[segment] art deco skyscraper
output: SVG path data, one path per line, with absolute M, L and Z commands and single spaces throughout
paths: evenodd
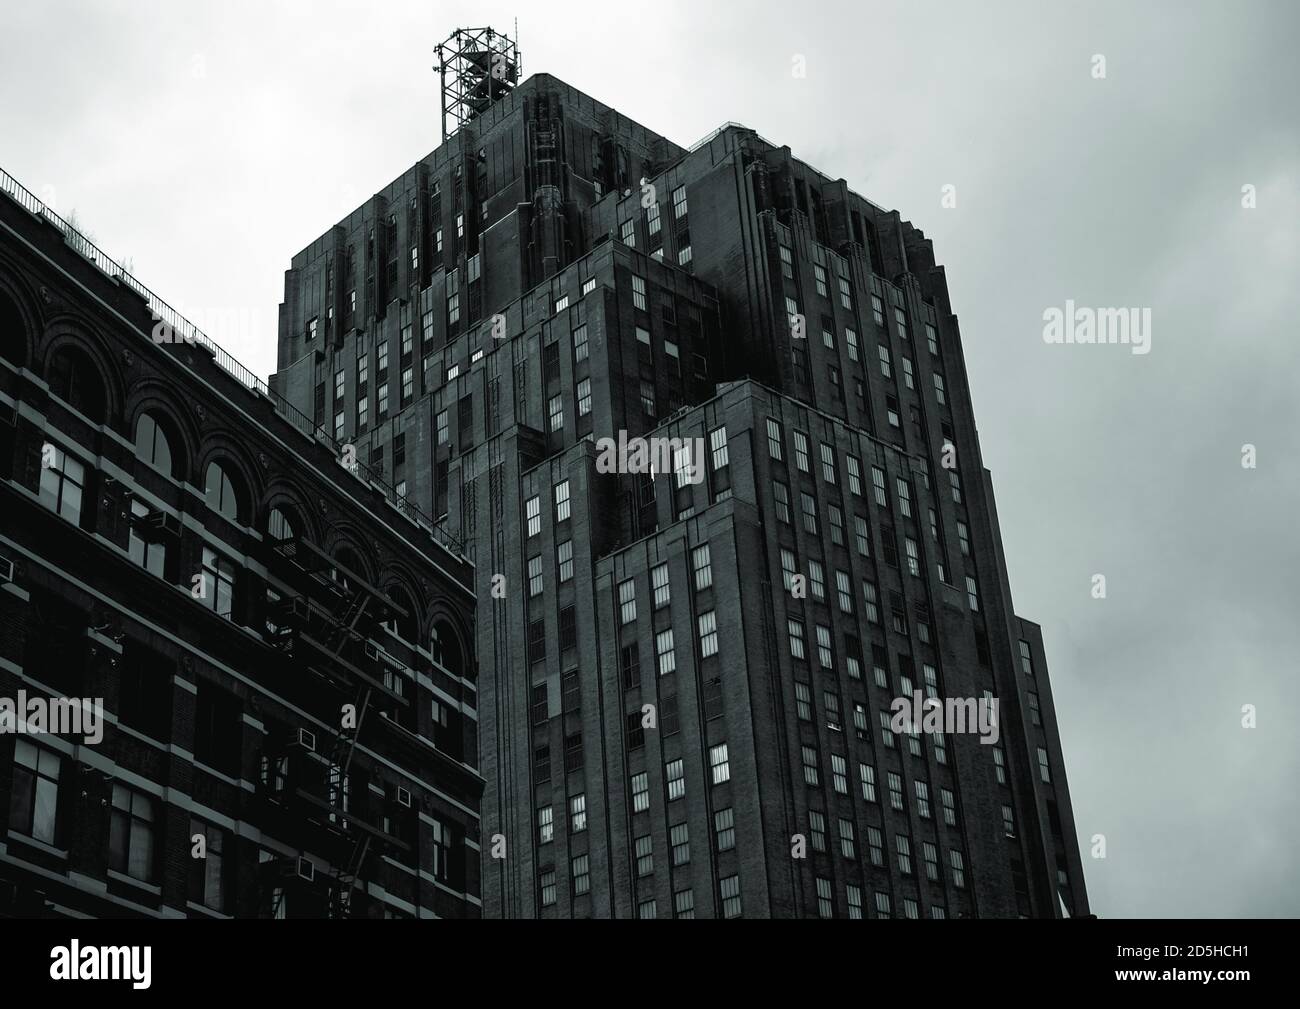
M 358 458 L 460 536 L 476 566 L 477 711 L 482 775 L 482 887 L 485 916 L 1050 916 L 1087 914 L 1088 907 L 1040 632 L 1014 613 L 989 477 L 982 464 L 956 317 L 929 242 L 920 231 L 743 127 L 728 124 L 687 151 L 545 73 L 482 94 L 442 145 L 296 256 L 286 277 L 275 388 L 357 450 Z M 890 703 L 917 690 L 943 698 L 999 699 L 999 738 L 890 731 Z M 606 472 L 599 462 L 605 438 L 701 438 L 697 475 L 676 455 L 671 472 Z

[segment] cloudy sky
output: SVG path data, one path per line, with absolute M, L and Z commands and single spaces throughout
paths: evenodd
M 1017 610 L 1043 625 L 1093 909 L 1105 917 L 1300 915 L 1300 869 L 1294 855 L 1300 824 L 1300 630 L 1300 441 L 1295 386 L 1300 370 L 1300 60 L 1300 8 L 1292 3 L 1022 3 L 724 2 L 487 4 L 284 0 L 45 2 L 9 9 L 0 54 L 0 167 L 87 228 L 110 254 L 130 259 L 136 275 L 263 375 L 274 367 L 276 310 L 290 256 L 437 145 L 439 125 L 432 47 L 458 25 L 520 26 L 525 72 L 548 71 L 684 145 L 728 120 L 742 122 L 881 205 L 897 208 L 934 240 L 959 315 L 985 461 L 993 473 Z M 1151 308 L 1151 353 L 1139 357 L 1123 346 L 1047 346 L 1042 312 L 1069 299 L 1082 306 Z M 1088 857 L 1092 835 L 1106 835 L 1106 859 Z M 1106 575 L 1106 599 L 1091 598 L 1092 575 Z M 1245 704 L 1256 706 L 1257 728 L 1241 727 Z M 1256 446 L 1257 467 L 1242 468 L 1244 444 Z M 956 207 L 940 205 L 945 185 L 956 186 Z M 792 77 L 794 57 L 805 57 L 806 78 Z M 1254 209 L 1243 207 L 1243 186 L 1254 186 Z

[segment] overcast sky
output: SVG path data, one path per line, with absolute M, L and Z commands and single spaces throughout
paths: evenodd
M 0 165 L 65 215 L 73 211 L 109 254 L 129 258 L 139 279 L 202 326 L 261 376 L 274 369 L 277 308 L 289 257 L 438 144 L 439 117 L 432 48 L 456 26 L 519 27 L 525 73 L 548 71 L 683 145 L 729 120 L 741 122 L 925 230 L 946 269 L 963 339 L 986 466 L 992 470 L 1017 611 L 1043 626 L 1091 901 L 1101 916 L 1294 916 L 1299 914 L 1300 534 L 1300 439 L 1295 388 L 1300 371 L 1300 60 L 1300 6 L 1293 3 L 875 3 L 771 2 L 446 4 L 434 2 L 84 2 L 46 1 L 7 8 L 0 50 Z M 1043 311 L 1071 299 L 1079 306 L 1151 308 L 1151 351 L 1043 343 Z M 1106 859 L 1089 857 L 1091 835 L 1106 835 Z M 1106 599 L 1091 598 L 1092 575 L 1106 575 Z M 1241 467 L 1244 444 L 1257 446 L 1257 469 Z M 1242 705 L 1256 705 L 1257 728 L 1242 728 Z M 956 186 L 956 207 L 941 207 L 942 186 Z M 1255 186 L 1255 209 L 1242 207 L 1244 185 Z M 794 56 L 806 58 L 806 78 L 792 77 Z M 1094 54 L 1105 56 L 1105 79 L 1094 78 Z

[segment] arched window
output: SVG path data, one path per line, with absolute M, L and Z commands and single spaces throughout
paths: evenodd
M 336 566 L 330 570 L 332 579 L 346 590 L 350 591 L 353 587 L 349 575 L 353 575 L 359 578 L 365 578 L 365 571 L 358 556 L 349 547 L 341 547 L 334 553 Z
M 93 363 L 85 353 L 72 347 L 65 347 L 57 351 L 50 364 L 48 379 L 50 388 L 53 394 L 80 412 L 96 424 L 104 423 L 106 412 L 106 396 L 103 383 Z
M 220 514 L 234 521 L 238 521 L 241 507 L 235 484 L 221 464 L 214 461 L 209 464 L 206 475 L 205 486 L 205 496 L 208 506 Z
M 441 620 L 435 623 L 432 629 L 430 648 L 433 659 L 445 669 L 455 675 L 467 675 L 458 639 L 450 624 Z
M 25 336 L 25 326 L 17 306 L 7 295 L 0 293 L 0 356 L 21 367 L 25 362 L 26 351 Z
M 399 588 L 394 588 L 387 592 L 389 599 L 397 606 L 405 611 L 404 616 L 394 613 L 386 620 L 382 622 L 384 626 L 403 640 L 411 644 L 419 644 L 419 638 L 418 621 L 414 603 L 408 593 Z
M 170 443 L 163 428 L 152 415 L 145 413 L 139 417 L 136 425 L 135 444 L 138 456 L 151 466 L 170 476 L 174 475 L 173 468 L 173 460 Z
M 277 507 L 271 510 L 268 522 L 268 536 L 273 540 L 277 541 L 293 539 L 296 535 L 295 527 L 286 512 Z

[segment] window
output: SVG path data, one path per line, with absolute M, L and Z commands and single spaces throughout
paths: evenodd
M 829 879 L 822 877 L 816 877 L 816 889 L 818 905 L 818 914 L 820 918 L 833 918 L 833 902 L 831 896 L 831 883 Z
M 797 717 L 802 720 L 807 721 L 812 720 L 811 697 L 811 691 L 809 685 L 802 681 L 795 681 L 795 690 Z
M 717 848 L 719 852 L 731 850 L 735 848 L 734 812 L 732 808 L 728 807 L 715 812 L 714 820 Z
M 692 565 L 694 573 L 696 591 L 704 591 L 712 586 L 710 550 L 709 544 L 704 544 L 692 550 Z
M 620 229 L 620 237 L 622 242 L 627 246 L 631 248 L 635 248 L 635 223 L 633 219 L 629 219 L 622 222 Z
M 928 322 L 924 325 L 929 351 L 932 355 L 938 356 L 940 352 L 937 340 L 937 333 L 934 325 Z
M 650 804 L 648 775 L 645 771 L 632 775 L 631 784 L 633 812 L 643 812 L 649 809 Z
M 665 562 L 651 569 L 651 577 L 653 600 L 653 608 L 657 610 L 670 604 L 670 591 L 668 566 Z
M 558 545 L 557 550 L 558 582 L 563 583 L 573 579 L 573 545 L 572 540 L 566 540 Z
M 557 893 L 555 869 L 546 869 L 541 872 L 539 877 L 541 898 L 541 904 L 544 907 L 552 906 L 556 903 Z
M 802 621 L 792 618 L 788 618 L 787 623 L 789 641 L 791 654 L 794 658 L 802 660 L 806 658 L 805 641 L 805 633 Z
M 876 624 L 880 624 L 877 589 L 873 582 L 863 580 L 864 603 L 865 611 L 868 621 Z
M 559 523 L 570 519 L 570 494 L 569 481 L 565 480 L 555 485 L 554 492 L 555 522 Z
M 941 801 L 944 813 L 944 821 L 946 826 L 956 826 L 957 822 L 955 802 L 955 798 L 954 793 L 950 790 L 945 788 L 941 790 Z
M 1026 675 L 1032 677 L 1034 673 L 1032 659 L 1031 647 L 1028 641 L 1021 639 L 1018 643 L 1019 647 L 1020 661 L 1022 672 Z
M 898 834 L 896 838 L 896 848 L 899 870 L 902 875 L 912 875 L 912 860 L 910 840 L 906 835 Z
M 204 840 L 204 857 L 200 859 L 190 858 L 188 886 L 188 899 L 218 912 L 224 910 L 223 864 L 224 842 L 224 831 L 196 819 L 191 819 L 189 835 L 192 845 L 194 836 L 202 836 Z
M 979 612 L 979 605 L 978 589 L 975 579 L 967 574 L 965 580 L 969 606 L 972 612 Z
M 887 379 L 892 378 L 892 371 L 889 350 L 883 345 L 878 345 L 878 349 L 879 367 L 882 375 Z
M 857 859 L 856 842 L 854 826 L 852 821 L 840 817 L 838 826 L 842 856 L 849 859 Z
M 836 504 L 828 504 L 828 514 L 830 519 L 831 539 L 833 545 L 844 546 L 844 520 L 842 511 Z
M 964 864 L 962 855 L 960 851 L 955 849 L 950 849 L 950 856 L 951 876 L 954 887 L 961 889 L 965 888 Z
M 548 805 L 537 809 L 538 839 L 539 845 L 551 843 L 554 837 L 554 811 L 552 806 Z
M 808 449 L 808 443 L 806 435 L 801 432 L 796 430 L 794 433 L 795 452 L 796 464 L 799 470 L 806 473 L 810 472 Z
M 803 518 L 804 530 L 815 537 L 818 533 L 816 502 L 812 495 L 801 491 L 801 510 Z
M 923 841 L 923 860 L 925 864 L 926 879 L 931 882 L 938 882 L 940 878 L 939 869 L 938 850 L 935 844 L 928 841 Z
M 804 779 L 806 784 L 812 787 L 820 787 L 820 776 L 816 749 L 808 745 L 801 745 L 801 753 Z
M 851 919 L 863 919 L 862 896 L 861 888 L 853 884 L 846 884 L 846 896 L 848 907 L 848 917 Z
M 888 508 L 888 500 L 886 491 L 885 476 L 883 469 L 872 465 L 872 475 L 874 498 L 877 505 L 883 508 Z
M 907 316 L 904 310 L 900 307 L 894 307 L 894 314 L 895 320 L 900 336 L 905 340 L 910 339 Z
M 937 402 L 941 405 L 946 405 L 946 393 L 942 375 L 936 373 L 933 377 Z
M 732 875 L 721 879 L 720 884 L 720 892 L 722 899 L 723 917 L 727 919 L 739 917 L 742 912 L 739 875 Z
M 685 793 L 684 761 L 679 758 L 668 762 L 665 768 L 665 777 L 667 782 L 668 798 L 670 802 L 684 797 Z
M 533 496 L 526 501 L 525 510 L 526 508 L 527 532 L 529 537 L 537 535 L 540 533 L 541 524 L 540 519 L 540 496 Z
M 918 814 L 921 818 L 930 819 L 932 815 L 929 796 L 928 783 L 917 778 L 914 782 L 914 789 Z
M 712 783 L 716 785 L 728 781 L 730 777 L 728 749 L 726 742 L 710 747 L 709 755 L 712 779 Z
M 874 767 L 864 763 L 859 763 L 859 773 L 862 796 L 866 802 L 877 802 L 876 779 Z
M 1009 838 L 1014 838 L 1016 835 L 1014 817 L 1014 812 L 1011 806 L 1006 803 L 1001 806 L 1004 834 Z
M 836 591 L 839 609 L 846 614 L 852 614 L 853 610 L 851 585 L 849 573 L 838 569 L 835 573 L 836 583 Z
M 1032 724 L 1038 726 L 1042 726 L 1039 696 L 1035 691 L 1028 691 L 1028 701 Z
M 820 443 L 820 450 L 822 465 L 823 478 L 825 482 L 832 485 L 836 485 L 836 471 L 833 446 L 824 443 Z
M 527 565 L 529 592 L 529 597 L 535 597 L 541 595 L 543 591 L 542 562 L 541 555 L 529 558 Z
M 164 577 L 166 548 L 163 542 L 147 542 L 140 532 L 138 522 L 150 515 L 150 509 L 140 500 L 134 498 L 131 502 L 132 522 L 129 529 L 128 554 L 133 562 L 159 577 Z
M 686 216 L 688 212 L 687 199 L 684 186 L 680 186 L 673 190 L 671 195 L 674 219 L 679 220 Z
M 570 798 L 570 833 L 576 834 L 585 830 L 587 823 L 585 793 L 580 793 Z
M 670 830 L 671 859 L 673 867 L 688 864 L 690 860 L 689 826 L 686 822 L 672 826 Z
M 880 867 L 884 865 L 883 852 L 883 837 L 880 830 L 873 826 L 867 826 L 867 835 L 870 861 L 874 865 Z
M 917 541 L 910 537 L 905 537 L 905 549 L 907 558 L 909 573 L 915 577 L 920 577 L 920 572 L 919 549 Z
M 664 676 L 675 672 L 674 632 L 671 627 L 656 634 L 655 645 L 657 660 L 658 676 Z
M 833 788 L 835 792 L 847 795 L 848 791 L 847 764 L 845 756 L 832 753 L 831 758 Z
M 694 919 L 693 890 L 688 889 L 674 892 L 674 913 L 676 918 L 683 919 Z
M 15 740 L 12 791 L 10 797 L 9 828 L 49 845 L 54 845 L 58 836 L 57 823 L 58 790 L 62 759 L 51 751 L 33 745 L 22 737 Z
M 620 607 L 620 619 L 622 624 L 627 624 L 636 620 L 635 582 L 630 579 L 618 584 L 618 592 Z
M 710 441 L 713 466 L 715 472 L 729 465 L 729 456 L 727 442 L 727 433 L 725 427 L 720 427 L 710 432 Z
M 591 413 L 592 406 L 591 385 L 590 379 L 582 379 L 577 385 L 577 412 L 579 417 L 585 416 Z
M 793 279 L 793 272 L 792 253 L 790 248 L 782 244 L 778 246 L 782 274 L 785 279 Z
M 145 882 L 152 882 L 155 875 L 154 845 L 155 841 L 155 815 L 153 799 L 115 783 L 112 788 L 112 799 L 109 842 L 109 868 Z
M 809 809 L 809 822 L 810 842 L 814 851 L 826 851 L 825 818 L 823 813 L 814 809 Z
M 575 897 L 587 894 L 590 888 L 590 882 L 589 855 L 583 854 L 571 859 L 571 873 L 573 893 Z
M 1048 752 L 1042 747 L 1037 747 L 1037 753 L 1040 778 L 1043 783 L 1051 784 L 1050 766 Z
M 958 504 L 962 504 L 962 493 L 960 477 L 956 469 L 950 469 L 949 472 L 951 491 L 953 501 Z
M 169 476 L 173 475 L 172 455 L 169 441 L 162 428 L 149 413 L 143 413 L 137 421 L 135 444 L 138 457 L 151 466 Z
M 903 356 L 901 359 L 905 386 L 909 389 L 915 389 L 914 372 L 914 365 L 910 358 Z
M 548 407 L 549 429 L 552 434 L 563 430 L 564 419 L 562 395 L 555 395 L 548 400 Z
M 632 277 L 632 287 L 634 308 L 643 311 L 647 311 L 646 288 L 645 278 L 634 274 Z
M 777 461 L 783 461 L 782 443 L 783 439 L 781 425 L 771 418 L 767 418 L 766 422 L 768 449 L 770 458 Z
M 834 667 L 830 628 L 824 625 L 818 624 L 816 630 L 819 666 L 829 670 Z
M 776 480 L 773 485 L 776 515 L 780 522 L 789 525 L 791 521 L 789 506 L 789 490 L 787 485 Z
M 623 677 L 624 688 L 630 690 L 640 685 L 639 656 L 639 645 L 634 641 L 631 645 L 625 646 L 620 650 L 620 665 Z
M 718 648 L 718 641 L 716 611 L 711 610 L 700 615 L 697 622 L 700 643 L 701 657 L 706 658 L 717 654 Z
M 899 774 L 892 771 L 888 773 L 888 785 L 891 809 L 903 811 L 905 807 L 902 780 Z
M 814 273 L 816 290 L 819 296 L 826 297 L 828 293 L 827 282 L 827 276 L 825 268 L 819 264 L 814 264 Z
M 588 347 L 587 326 L 584 324 L 577 327 L 572 333 L 573 349 L 573 359 L 575 364 L 588 359 Z
M 202 550 L 201 602 L 220 616 L 228 620 L 233 619 L 233 601 L 235 581 L 235 569 L 233 563 L 206 546 Z
M 866 557 L 870 557 L 869 542 L 869 531 L 866 518 L 862 516 L 854 515 L 855 535 L 855 542 L 858 553 L 862 556 Z

